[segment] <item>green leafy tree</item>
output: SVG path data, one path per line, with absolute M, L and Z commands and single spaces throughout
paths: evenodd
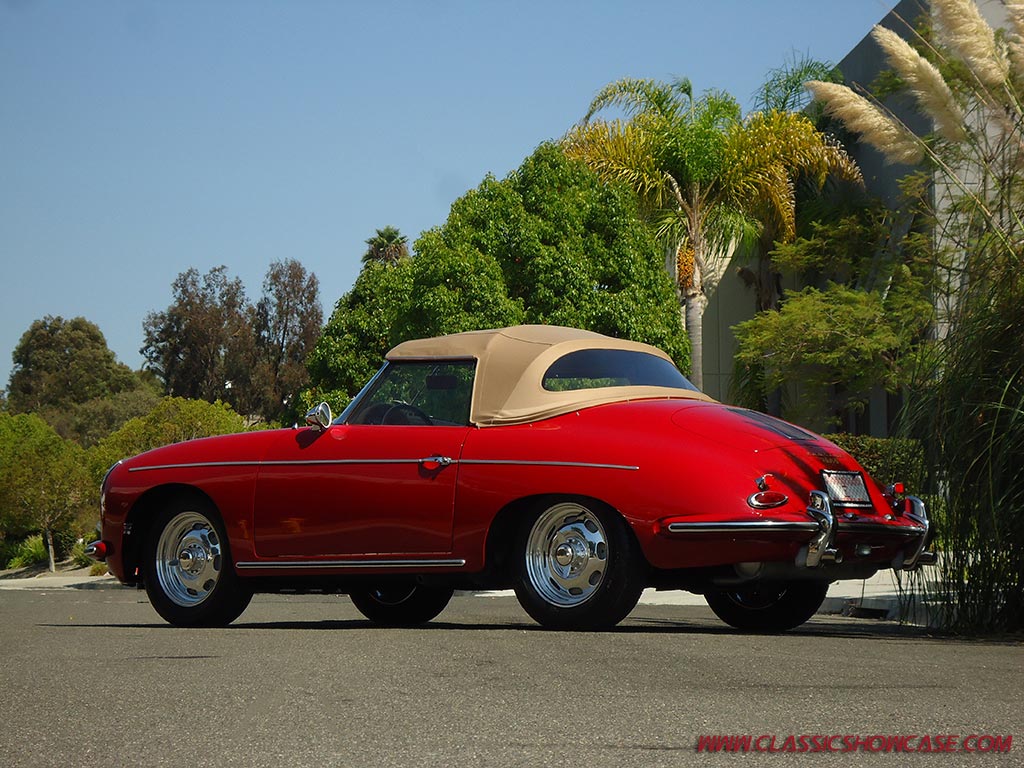
M 82 317 L 67 320 L 58 316 L 48 316 L 34 322 L 22 336 L 12 355 L 14 364 L 8 389 L 9 409 L 15 413 L 46 413 L 71 407 L 91 400 L 135 388 L 138 382 L 130 369 L 117 361 L 98 326 Z
M 307 381 L 305 363 L 322 325 L 318 279 L 296 260 L 285 260 L 271 264 L 264 281 L 262 298 L 254 305 L 247 300 L 241 280 L 228 277 L 226 267 L 220 266 L 201 276 L 194 267 L 178 275 L 172 286 L 174 301 L 165 311 L 148 314 L 144 322 L 145 344 L 141 350 L 148 370 L 162 382 L 165 394 L 209 401 L 225 400 L 246 417 L 274 422 L 293 411 L 295 396 Z
M 194 267 L 180 274 L 172 284 L 173 302 L 165 311 L 151 313 L 143 320 L 144 345 L 140 351 L 148 368 L 161 380 L 168 395 L 213 401 L 229 396 L 232 401 L 255 399 L 246 387 L 234 385 L 246 382 L 253 363 L 255 345 L 248 303 L 241 280 L 228 278 L 226 266 L 219 266 L 202 276 Z
M 738 343 L 732 397 L 737 403 L 764 410 L 775 410 L 770 399 L 779 392 L 800 397 L 783 402 L 779 410 L 786 418 L 820 427 L 836 427 L 862 410 L 875 386 L 895 394 L 911 380 L 935 313 L 931 304 L 932 250 L 918 203 L 908 200 L 898 213 L 862 193 L 856 199 L 840 193 L 830 202 L 824 197 L 809 207 L 814 217 L 801 224 L 799 236 L 793 242 L 781 243 L 770 253 L 771 267 L 796 278 L 805 289 L 787 292 L 780 307 L 764 309 L 753 318 L 733 328 Z
M 295 410 L 295 398 L 308 381 L 307 358 L 313 350 L 321 331 L 323 316 L 319 295 L 319 283 L 315 274 L 309 273 L 296 259 L 272 263 L 264 281 L 262 297 L 253 309 L 257 363 L 252 375 L 253 396 L 259 400 L 253 406 L 267 421 L 276 422 Z
M 72 526 L 92 509 L 97 501 L 95 487 L 87 470 L 85 452 L 79 446 L 62 438 L 41 418 L 34 414 L 0 414 L 0 527 L 4 536 L 38 532 L 42 534 L 48 547 L 50 571 L 55 571 L 55 534 Z
M 165 397 L 146 415 L 131 419 L 115 432 L 99 442 L 90 452 L 89 463 L 94 481 L 98 484 L 106 470 L 117 461 L 157 447 L 199 438 L 247 431 L 246 420 L 225 403 L 219 401 L 212 403 L 201 400 L 172 397 Z
M 466 242 L 460 242 L 442 227 L 423 234 L 416 244 L 417 256 L 413 263 L 410 300 L 399 313 L 394 334 L 401 339 L 431 336 L 482 328 L 500 327 L 520 323 L 523 318 L 522 306 L 509 297 L 500 265 L 491 255 Z M 453 205 L 453 212 L 462 208 L 464 197 Z
M 688 345 L 678 321 L 678 309 L 671 281 L 663 270 L 661 248 L 638 213 L 636 200 L 629 190 L 605 184 L 583 164 L 569 160 L 557 145 L 543 144 L 502 182 L 490 177 L 454 203 L 446 224 L 425 232 L 415 244 L 415 256 L 395 264 L 367 263 L 352 289 L 338 303 L 309 361 L 312 386 L 305 396 L 309 404 L 319 397 L 344 403 L 366 382 L 389 347 L 406 339 L 521 323 L 563 324 L 654 344 L 666 350 L 684 370 L 688 368 Z
M 569 159 L 558 145 L 544 143 L 503 182 L 490 178 L 455 202 L 446 224 L 425 234 L 417 241 L 411 304 L 399 319 L 401 337 L 501 326 L 520 322 L 576 326 L 619 337 L 648 342 L 665 348 L 684 369 L 689 367 L 687 344 L 680 328 L 672 284 L 664 271 L 660 247 L 639 216 L 635 200 L 627 189 L 605 184 L 583 164 Z
M 66 428 L 62 431 L 58 426 L 58 432 L 85 448 L 90 448 L 101 440 L 114 432 L 131 419 L 148 414 L 160 401 L 161 397 L 158 391 L 149 386 L 139 386 L 138 388 L 121 392 L 107 397 L 93 399 L 82 404 L 69 413 Z
M 412 283 L 412 260 L 406 259 L 391 265 L 376 261 L 368 262 L 357 277 L 352 289 L 338 301 L 307 362 L 311 385 L 302 395 L 302 402 L 307 408 L 322 400 L 328 401 L 338 413 L 379 367 L 386 351 L 399 340 L 393 335 L 398 314 L 409 301 Z
M 895 311 L 893 302 L 879 292 L 861 290 L 833 283 L 822 290 L 812 287 L 787 294 L 780 310 L 764 312 L 734 328 L 738 343 L 736 364 L 759 374 L 749 384 L 758 396 L 753 399 L 736 397 L 743 404 L 758 407 L 774 389 L 790 385 L 799 385 L 799 398 L 787 406 L 784 415 L 790 420 L 813 423 L 825 413 L 830 415 L 827 426 L 835 426 L 845 412 L 858 410 L 866 402 L 872 388 L 879 385 L 893 393 L 909 379 L 913 366 L 902 365 L 925 329 L 932 312 L 927 302 L 915 301 L 911 306 L 913 313 Z M 903 323 L 901 318 L 910 316 L 911 322 Z

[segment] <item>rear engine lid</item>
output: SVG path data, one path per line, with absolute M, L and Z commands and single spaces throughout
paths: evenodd
M 687 403 L 674 413 L 672 419 L 674 424 L 706 440 L 741 449 L 765 450 L 778 447 L 792 447 L 796 444 L 827 452 L 831 444 L 811 432 L 777 418 L 747 409 L 715 403 Z

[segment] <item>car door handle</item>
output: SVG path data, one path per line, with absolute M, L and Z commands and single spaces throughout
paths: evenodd
M 453 463 L 453 459 L 446 456 L 432 456 L 419 459 L 419 463 L 425 470 L 432 471 L 446 467 Z

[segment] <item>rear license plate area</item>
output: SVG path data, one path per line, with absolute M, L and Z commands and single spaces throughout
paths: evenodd
M 852 471 L 822 470 L 821 474 L 826 492 L 832 505 L 843 507 L 871 507 L 872 505 L 862 472 Z

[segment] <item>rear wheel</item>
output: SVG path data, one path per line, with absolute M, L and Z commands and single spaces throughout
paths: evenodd
M 740 590 L 709 593 L 705 595 L 708 605 L 719 618 L 731 626 L 742 630 L 768 632 L 779 632 L 794 628 L 804 623 L 817 612 L 824 600 L 828 589 L 828 583 L 817 581 L 798 581 L 794 582 L 753 585 Z
M 595 502 L 561 501 L 543 509 L 522 528 L 516 542 L 517 562 L 516 594 L 525 611 L 543 626 L 554 629 L 583 630 L 611 627 L 618 623 L 635 607 L 644 586 L 646 561 L 625 521 L 613 510 Z
M 425 586 L 412 583 L 398 583 L 367 590 L 359 590 L 350 592 L 349 596 L 355 606 L 367 619 L 382 626 L 407 627 L 419 625 L 430 621 L 442 612 L 452 597 L 454 591 L 450 588 Z
M 244 611 L 253 595 L 234 572 L 228 542 L 218 515 L 207 502 L 181 499 L 167 506 L 158 516 L 148 533 L 144 569 L 146 591 L 154 608 L 169 623 L 180 626 L 227 626 Z

